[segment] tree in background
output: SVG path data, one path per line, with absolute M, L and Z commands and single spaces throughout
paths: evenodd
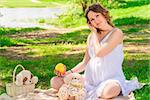
M 107 5 L 113 3 L 114 0 L 73 0 L 73 3 L 77 4 L 82 7 L 83 12 L 85 12 L 86 8 L 91 4 L 100 2 L 102 5 Z

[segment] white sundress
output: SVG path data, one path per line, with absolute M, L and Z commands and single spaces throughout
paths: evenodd
M 133 80 L 126 80 L 122 69 L 122 64 L 124 57 L 123 48 L 123 44 L 118 44 L 110 53 L 103 57 L 95 57 L 94 48 L 92 45 L 92 40 L 90 40 L 88 50 L 89 56 L 90 54 L 90 59 L 86 67 L 84 75 L 85 79 L 85 88 L 87 92 L 86 100 L 97 100 L 101 95 L 103 89 L 106 84 L 111 81 L 115 81 L 120 85 L 121 89 L 121 93 L 123 96 L 127 96 L 130 92 L 135 90 L 141 88 L 138 82 L 137 78 Z M 100 43 L 102 45 L 103 45 L 110 35 L 110 34 L 114 32 L 117 28 L 114 28 L 113 30 L 108 33 Z

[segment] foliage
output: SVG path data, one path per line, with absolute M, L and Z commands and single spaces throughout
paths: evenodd
M 150 16 L 149 12 L 146 12 L 146 10 L 150 8 L 150 5 L 140 5 L 142 6 L 129 7 L 125 8 L 113 9 L 109 9 L 110 15 L 112 16 L 112 20 L 116 26 L 124 25 L 127 24 L 125 25 L 141 24 L 139 23 L 144 24 L 149 23 Z M 86 20 L 84 16 L 84 14 L 81 7 L 74 5 L 74 7 L 70 6 L 70 9 L 65 12 L 65 13 L 61 15 L 56 19 L 52 19 L 45 21 L 48 23 L 54 25 L 58 27 L 74 27 L 85 26 L 86 24 Z
M 0 39 L 0 47 L 5 46 L 12 46 L 16 44 L 15 41 L 5 36 L 1 36 Z
M 85 25 L 86 19 L 85 21 L 84 14 L 80 8 L 76 7 L 73 8 L 73 10 L 71 6 L 66 12 L 59 16 L 58 17 L 57 19 L 53 19 L 46 21 L 50 24 L 52 24 L 58 27 L 77 27 Z
M 99 3 L 103 5 L 104 7 L 112 9 L 113 7 L 113 9 L 116 8 L 124 8 L 133 7 L 137 6 L 146 5 L 150 4 L 150 2 L 147 0 L 139 0 L 141 1 L 137 0 L 73 0 L 73 4 L 74 3 L 82 7 L 83 12 L 84 12 L 86 8 L 90 5 L 94 3 Z

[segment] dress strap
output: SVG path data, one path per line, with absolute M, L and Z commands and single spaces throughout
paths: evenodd
M 101 41 L 105 41 L 113 32 L 117 30 L 117 28 L 115 28 L 111 30 L 108 34 L 108 35 L 105 36 L 107 37 L 103 37 L 105 38 Z

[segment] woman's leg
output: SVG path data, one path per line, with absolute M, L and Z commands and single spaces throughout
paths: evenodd
M 101 98 L 108 99 L 115 97 L 116 97 L 120 94 L 121 90 L 121 89 L 120 85 L 116 82 L 115 81 L 111 81 L 107 83 L 104 88 L 101 95 Z
M 59 89 L 64 83 L 63 78 L 57 76 L 53 77 L 50 81 L 51 87 L 57 90 L 59 90 Z
M 53 77 L 50 81 L 52 89 L 53 88 L 57 90 L 59 90 L 59 89 L 64 83 L 64 82 L 63 78 L 57 76 Z M 75 97 L 74 96 L 72 97 L 69 96 L 68 100 L 75 100 Z

